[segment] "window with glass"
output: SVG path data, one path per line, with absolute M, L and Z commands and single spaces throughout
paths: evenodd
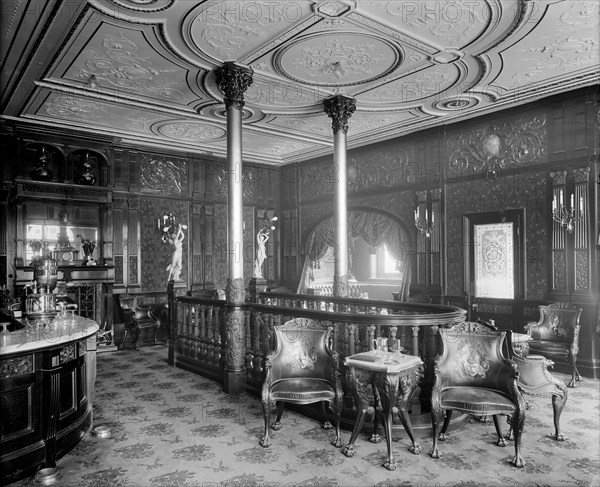
M 375 255 L 375 277 L 377 278 L 398 279 L 402 277 L 402 263 L 396 260 L 390 253 L 386 245 L 384 244 L 377 249 Z

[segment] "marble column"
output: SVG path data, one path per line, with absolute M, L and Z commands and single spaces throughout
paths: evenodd
M 225 355 L 224 392 L 237 395 L 243 393 L 245 388 L 245 345 L 244 312 L 242 308 L 245 298 L 243 267 L 243 229 L 242 152 L 242 118 L 244 103 L 244 93 L 252 83 L 253 70 L 231 62 L 227 62 L 215 69 L 216 81 L 223 94 L 227 115 L 227 153 L 228 191 L 227 195 L 228 211 L 227 229 L 228 275 L 226 293 L 227 307 L 225 317 Z
M 334 137 L 334 172 L 336 181 L 334 199 L 334 223 L 336 234 L 336 248 L 334 254 L 334 269 L 333 292 L 334 296 L 344 297 L 348 296 L 348 277 L 349 271 L 348 267 L 347 192 L 347 140 L 348 120 L 356 108 L 356 100 L 342 95 L 336 95 L 324 100 L 324 110 L 332 120 L 332 126 Z

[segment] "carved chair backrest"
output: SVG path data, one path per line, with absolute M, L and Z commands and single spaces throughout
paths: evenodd
M 149 313 L 149 307 L 143 306 L 138 305 L 138 300 L 136 296 L 128 294 L 119 294 L 119 302 L 121 309 L 123 313 L 123 318 L 128 319 L 130 318 L 136 321 L 138 321 L 150 318 Z
M 135 308 L 136 300 L 135 296 L 134 296 L 127 294 L 120 294 L 119 297 L 119 302 L 121 309 L 127 311 L 131 311 Z
M 558 302 L 547 305 L 539 305 L 540 314 L 540 318 L 536 326 L 529 327 L 531 336 L 535 339 L 556 342 L 572 342 L 576 331 L 578 332 L 580 326 L 579 322 L 582 309 L 569 303 Z
M 305 318 L 295 318 L 283 324 L 274 327 L 276 338 L 276 350 L 271 362 L 272 366 L 271 370 L 273 382 L 277 380 L 288 378 L 316 378 L 331 380 L 334 376 L 335 360 L 329 355 L 329 339 L 332 328 L 321 325 L 316 321 Z
M 438 357 L 436 368 L 439 372 L 439 377 L 442 387 L 455 386 L 465 386 L 497 389 L 496 381 L 502 369 L 506 369 L 508 365 L 502 349 L 506 335 L 505 331 L 495 330 L 485 325 L 473 322 L 464 322 L 447 329 L 443 328 L 439 330 L 442 343 L 442 354 Z

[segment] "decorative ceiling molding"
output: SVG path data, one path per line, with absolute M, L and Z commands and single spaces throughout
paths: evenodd
M 349 149 L 385 141 L 421 130 L 471 118 L 600 82 L 600 3 L 590 0 L 468 0 L 362 1 L 344 0 L 279 2 L 264 0 L 250 2 L 208 0 L 200 3 L 183 0 L 88 0 L 70 11 L 68 2 L 57 3 L 54 8 L 44 8 L 39 19 L 10 8 L 1 23 L 6 54 L 1 74 L 8 87 L 2 95 L 3 118 L 48 127 L 63 126 L 144 146 L 226 157 L 226 116 L 223 93 L 218 86 L 214 71 L 229 61 L 253 71 L 252 82 L 245 92 L 242 122 L 244 161 L 279 165 L 329 155 L 333 152 L 333 132 L 323 106 L 325 100 L 339 95 L 356 100 L 356 110 L 348 122 L 347 142 Z

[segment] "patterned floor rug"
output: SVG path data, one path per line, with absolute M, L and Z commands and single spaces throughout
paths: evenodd
M 559 442 L 552 439 L 552 410 L 549 398 L 527 398 L 530 402 L 523 438 L 523 455 L 528 465 L 519 470 L 509 463 L 513 455 L 512 442 L 505 449 L 495 445 L 495 430 L 492 422 L 482 423 L 474 420 L 440 444 L 441 458 L 433 461 L 428 454 L 432 439 L 426 434 L 417 435 L 424 452 L 415 456 L 408 451 L 409 442 L 404 434 L 392 445 L 399 468 L 391 472 L 381 466 L 385 458 L 385 443 L 373 444 L 362 434 L 356 442 L 356 457 L 348 458 L 330 444 L 331 430 L 324 430 L 314 421 L 292 412 L 285 412 L 284 428 L 272 433 L 272 446 L 265 450 L 258 445 L 263 429 L 262 413 L 259 399 L 248 395 L 234 398 L 224 393 L 218 384 L 167 364 L 167 348 L 159 346 L 145 348 L 138 352 L 127 350 L 99 354 L 94 410 L 94 425 L 110 426 L 111 436 L 105 439 L 87 435 L 75 449 L 59 461 L 60 478 L 54 485 L 80 487 L 211 487 L 260 486 L 303 487 L 424 486 L 597 486 L 600 464 L 600 381 L 588 379 L 571 389 L 561 422 L 567 441 Z M 32 478 L 11 484 L 17 486 L 38 486 Z M 343 431 L 343 441 L 348 441 L 351 432 Z M 567 376 L 555 374 L 565 381 Z

